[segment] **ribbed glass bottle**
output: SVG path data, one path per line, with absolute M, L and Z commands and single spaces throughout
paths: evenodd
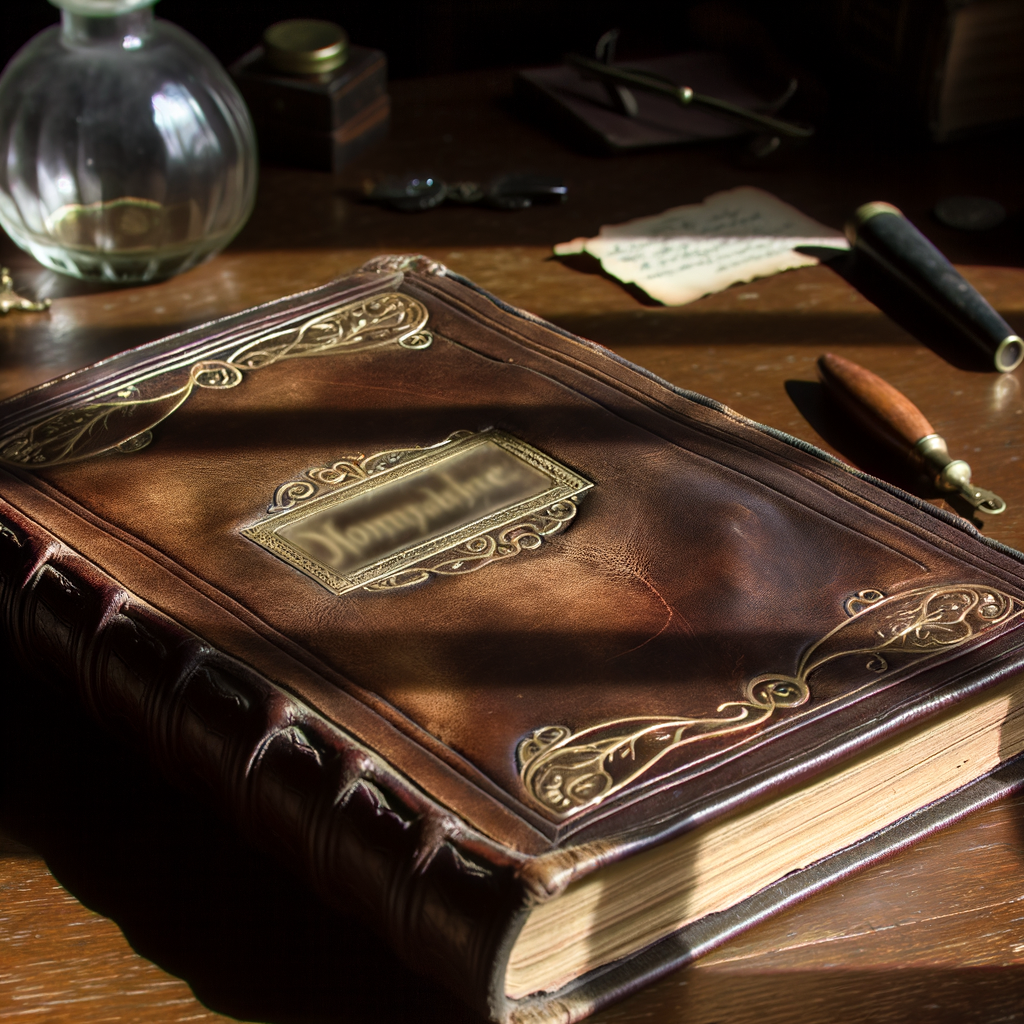
M 62 23 L 35 36 L 11 61 L 0 78 L 0 224 L 16 243 L 48 267 L 79 278 L 129 283 L 156 280 L 187 270 L 224 247 L 246 223 L 255 199 L 257 160 L 254 129 L 243 100 L 223 68 L 199 42 L 172 24 L 154 19 L 151 0 L 51 0 L 62 9 Z

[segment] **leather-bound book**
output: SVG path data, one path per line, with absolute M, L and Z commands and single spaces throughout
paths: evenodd
M 279 850 L 326 896 L 372 923 L 412 967 L 446 983 L 484 1016 L 519 1024 L 575 1021 L 805 895 L 1015 787 L 1024 740 L 1022 555 L 984 540 L 968 523 L 856 472 L 817 449 L 661 381 L 604 349 L 507 305 L 426 259 L 385 257 L 346 279 L 122 354 L 0 404 L 0 597 L 4 626 L 26 664 L 69 681 L 99 720 L 139 742 L 172 779 L 210 794 L 255 840 Z

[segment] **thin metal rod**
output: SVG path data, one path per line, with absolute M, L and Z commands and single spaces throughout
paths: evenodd
M 795 138 L 808 138 L 814 135 L 814 127 L 799 125 L 761 114 L 717 98 L 698 93 L 686 86 L 678 86 L 643 72 L 613 67 L 577 54 L 567 54 L 564 61 L 585 73 L 585 77 L 596 78 L 606 83 L 623 85 L 667 96 L 683 106 L 700 106 L 746 122 L 777 134 Z

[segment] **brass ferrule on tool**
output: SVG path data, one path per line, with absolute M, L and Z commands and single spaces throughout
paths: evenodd
M 958 493 L 974 507 L 989 514 L 999 514 L 1006 510 L 1006 502 L 993 492 L 978 487 L 971 482 L 971 469 L 967 461 L 950 458 L 946 441 L 939 434 L 933 433 L 920 438 L 914 446 L 914 452 L 934 474 L 934 482 L 939 489 Z
M 841 357 L 828 353 L 818 359 L 819 374 L 826 388 L 866 431 L 905 459 L 909 458 L 928 469 L 938 490 L 960 494 L 970 505 L 984 513 L 999 514 L 1006 510 L 1006 503 L 998 496 L 971 483 L 971 468 L 965 461 L 952 459 L 946 443 L 919 409 L 904 395 L 890 384 L 867 369 Z

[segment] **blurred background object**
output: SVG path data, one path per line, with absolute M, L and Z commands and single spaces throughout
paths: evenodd
M 446 202 L 456 205 L 477 205 L 508 211 L 522 210 L 537 204 L 564 203 L 568 193 L 567 187 L 560 177 L 532 172 L 518 172 L 502 174 L 487 183 L 468 181 L 449 183 L 432 174 L 422 172 L 408 175 L 389 175 L 378 181 L 369 180 L 364 185 L 364 192 L 370 201 L 404 212 L 422 212 L 436 207 Z
M 787 0 L 774 6 L 754 0 L 745 5 L 769 30 L 774 43 L 786 39 L 783 50 L 827 83 L 835 122 L 867 135 L 904 134 L 943 143 L 999 128 L 1024 124 L 1024 4 L 1017 0 Z M 703 6 L 713 9 L 724 5 L 709 2 Z
M 270 163 L 336 172 L 387 134 L 390 110 L 387 88 L 387 59 L 381 50 L 349 45 L 347 33 L 335 23 L 318 19 L 293 19 L 273 24 L 263 33 L 263 42 L 234 63 L 230 69 L 253 115 L 262 158 Z
M 559 134 L 573 139 L 584 148 L 612 153 L 661 146 L 770 131 L 773 137 L 788 129 L 808 138 L 814 132 L 768 117 L 780 110 L 797 91 L 798 81 L 793 77 L 779 94 L 767 96 L 753 92 L 734 71 L 733 63 L 721 53 L 692 52 L 620 64 L 583 58 L 570 53 L 563 64 L 521 71 L 514 86 L 522 102 Z M 604 40 L 614 32 L 608 32 L 598 41 L 598 53 Z M 721 109 L 708 109 L 708 98 Z M 601 72 L 618 76 L 614 83 Z M 762 121 L 754 128 L 751 118 Z
M 686 31 L 688 2 L 664 9 L 652 0 L 640 0 L 627 11 L 611 0 L 596 0 L 584 6 L 569 0 L 492 0 L 486 4 L 471 0 L 395 0 L 387 5 L 359 4 L 341 6 L 334 0 L 305 0 L 300 4 L 271 0 L 211 4 L 202 0 L 161 0 L 160 15 L 199 37 L 226 67 L 260 44 L 266 27 L 285 18 L 317 19 L 342 23 L 352 42 L 387 52 L 390 77 L 400 79 L 466 70 L 556 63 L 567 50 L 591 51 L 595 39 L 611 25 L 618 24 L 631 41 L 623 52 L 626 57 L 678 50 Z M 0 42 L 0 61 L 6 61 L 29 36 L 56 20 L 56 12 L 43 1 L 8 5 L 15 10 L 4 12 L 4 32 Z
M 822 128 L 946 140 L 1024 119 L 1024 2 L 1012 0 L 686 0 L 667 6 L 654 0 L 636 0 L 628 5 L 598 0 L 582 6 L 572 0 L 497 0 L 484 4 L 468 0 L 395 0 L 387 5 L 349 5 L 341 12 L 335 0 L 307 0 L 299 7 L 271 0 L 211 5 L 200 0 L 162 0 L 160 14 L 200 38 L 226 66 L 261 44 L 263 29 L 286 16 L 342 22 L 350 37 L 364 47 L 385 51 L 391 79 L 484 69 L 557 65 L 566 52 L 592 53 L 594 41 L 613 24 L 622 30 L 617 60 L 630 62 L 692 51 L 713 52 L 726 56 L 743 87 L 761 97 L 779 97 L 794 76 L 801 82 L 799 92 L 786 107 L 787 116 Z M 5 10 L 0 62 L 6 62 L 24 40 L 53 21 L 56 13 L 40 0 Z
M 0 223 L 13 240 L 49 268 L 80 278 L 122 283 L 158 280 L 186 270 L 223 248 L 245 224 L 255 201 L 257 161 L 252 123 L 238 91 L 217 61 L 200 43 L 172 24 L 154 20 L 151 0 L 53 0 L 63 9 L 61 23 L 38 34 L 7 66 L 0 81 Z
M 937 220 L 946 226 L 960 230 L 973 231 L 987 231 L 997 227 L 1005 221 L 1007 213 L 1005 207 L 996 201 L 985 197 L 956 195 L 945 197 L 935 204 L 933 213 Z

